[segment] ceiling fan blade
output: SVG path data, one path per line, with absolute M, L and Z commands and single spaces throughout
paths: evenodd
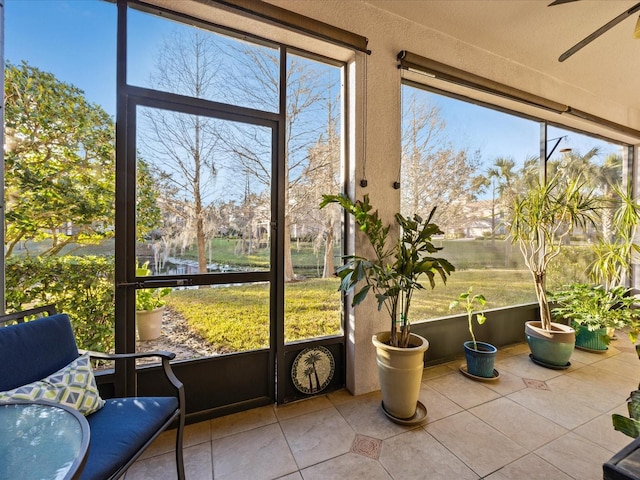
M 604 25 L 582 40 L 565 52 L 559 57 L 558 61 L 562 62 L 587 45 L 610 29 L 636 12 L 640 11 L 640 2 L 619 15 Z
M 574 2 L 580 0 L 554 0 L 547 6 L 553 6 L 568 3 Z

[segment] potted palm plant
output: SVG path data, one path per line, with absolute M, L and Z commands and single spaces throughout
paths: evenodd
M 525 335 L 531 351 L 531 359 L 538 364 L 552 368 L 567 368 L 575 343 L 575 330 L 569 326 L 552 321 L 546 285 L 548 265 L 561 253 L 563 246 L 577 227 L 586 230 L 588 226 L 595 225 L 595 219 L 598 208 L 598 202 L 594 193 L 581 178 L 567 178 L 558 173 L 548 182 L 539 182 L 523 194 L 515 195 L 507 225 L 509 229 L 512 242 L 517 243 L 533 279 L 540 312 L 540 320 L 525 322 Z
M 445 284 L 448 277 L 456 268 L 445 259 L 431 256 L 442 249 L 431 242 L 432 236 L 443 233 L 437 225 L 431 222 L 435 211 L 434 207 L 426 220 L 417 215 L 406 217 L 397 212 L 395 219 L 400 231 L 397 241 L 389 242 L 390 225 L 384 226 L 377 210 L 373 210 L 367 194 L 362 200 L 351 201 L 346 195 L 324 195 L 319 208 L 333 203 L 338 204 L 353 217 L 356 224 L 368 240 L 373 250 L 373 256 L 369 258 L 358 255 L 345 256 L 345 263 L 335 271 L 341 280 L 339 290 L 345 293 L 353 292 L 352 307 L 358 306 L 372 291 L 376 298 L 379 311 L 385 308 L 390 320 L 390 330 L 373 335 L 372 341 L 376 348 L 378 369 L 385 413 L 396 419 L 409 419 L 415 416 L 424 362 L 424 353 L 428 347 L 428 340 L 410 332 L 410 306 L 414 292 L 425 288 L 420 281 L 423 276 L 427 279 L 431 288 L 435 288 L 437 275 Z
M 156 339 L 161 335 L 162 317 L 164 313 L 166 303 L 163 297 L 171 293 L 171 288 L 157 288 L 141 289 L 136 292 L 136 328 L 139 340 L 146 341 Z M 136 276 L 147 276 L 151 274 L 147 261 L 143 266 L 136 265 Z
M 466 364 L 466 368 L 461 368 L 462 373 L 471 378 L 479 380 L 498 379 L 498 374 L 494 367 L 497 348 L 489 343 L 477 341 L 474 333 L 473 326 L 474 309 L 478 306 L 481 310 L 486 304 L 486 298 L 481 294 L 473 294 L 473 288 L 469 287 L 468 291 L 461 293 L 458 298 L 450 303 L 449 309 L 452 310 L 462 305 L 467 313 L 468 327 L 471 337 L 471 341 L 466 341 L 463 345 L 465 352 Z M 486 317 L 482 311 L 475 312 L 476 322 L 480 325 L 485 323 Z

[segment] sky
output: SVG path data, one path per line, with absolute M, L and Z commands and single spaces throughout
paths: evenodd
M 97 0 L 5 0 L 5 60 L 15 64 L 25 60 L 32 66 L 54 74 L 60 80 L 72 84 L 84 91 L 86 97 L 90 102 L 99 104 L 115 118 L 116 106 L 116 50 L 117 8 L 114 3 Z M 136 12 L 130 18 L 129 41 L 137 47 L 129 51 L 129 79 L 140 79 L 150 71 L 154 62 L 153 51 L 157 51 L 163 37 L 172 27 L 173 23 L 165 21 L 153 22 L 153 28 L 136 28 L 147 15 Z
M 115 117 L 116 51 L 116 4 L 97 0 L 5 0 L 5 60 L 15 64 L 25 59 L 31 65 L 52 73 L 60 80 L 73 84 L 83 90 L 87 99 L 102 106 L 109 114 Z M 539 127 L 537 123 L 445 97 L 436 96 L 448 128 L 448 136 L 460 146 L 469 148 L 470 153 L 480 148 L 485 166 L 490 165 L 498 156 L 511 155 L 519 164 L 528 156 L 537 155 L 539 147 Z M 173 26 L 165 20 L 151 22 L 146 15 L 137 13 L 130 19 L 129 41 L 136 46 L 129 51 L 129 82 L 140 84 L 151 69 L 154 61 L 153 52 L 157 50 L 163 37 Z M 558 149 L 568 146 L 576 152 L 584 152 L 597 144 L 607 153 L 616 150 L 613 146 L 574 133 L 551 130 L 548 136 L 552 138 L 568 133 L 567 144 L 563 143 Z
M 473 104 L 445 96 L 424 91 L 406 86 L 407 91 L 416 93 L 421 100 L 435 103 L 440 109 L 441 116 L 447 125 L 447 136 L 460 148 L 468 148 L 470 154 L 479 149 L 484 167 L 491 166 L 498 157 L 510 157 L 515 161 L 517 166 L 521 166 L 527 158 L 540 156 L 540 126 L 539 122 Z M 558 145 L 551 158 L 556 160 L 562 157 L 561 149 L 570 148 L 572 153 L 583 154 L 597 146 L 601 151 L 597 159 L 602 162 L 609 153 L 619 153 L 618 146 L 593 137 L 549 126 L 547 134 L 549 141 L 547 149 L 549 153 L 559 137 L 567 136 Z
M 87 99 L 93 103 L 98 103 L 110 114 L 115 116 L 116 6 L 110 3 L 86 0 L 5 0 L 5 60 L 15 64 L 25 60 L 32 66 L 54 74 L 58 79 L 75 85 L 84 91 Z

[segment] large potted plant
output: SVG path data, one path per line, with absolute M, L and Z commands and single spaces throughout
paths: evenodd
M 346 195 L 323 195 L 320 209 L 331 203 L 338 204 L 353 217 L 356 224 L 368 240 L 373 251 L 371 258 L 358 255 L 345 256 L 345 263 L 335 271 L 341 280 L 339 289 L 346 293 L 353 292 L 352 307 L 358 306 L 372 291 L 376 298 L 379 311 L 385 308 L 390 320 L 390 330 L 373 335 L 372 341 L 376 348 L 378 369 L 385 412 L 393 418 L 401 420 L 413 418 L 416 412 L 424 362 L 424 353 L 428 347 L 428 340 L 410 332 L 410 306 L 414 292 L 425 288 L 420 280 L 424 275 L 433 289 L 438 275 L 445 284 L 448 277 L 455 269 L 446 259 L 431 256 L 442 248 L 433 245 L 431 236 L 443 233 L 437 225 L 431 222 L 435 207 L 426 220 L 417 215 L 406 217 L 397 212 L 395 219 L 400 231 L 396 241 L 389 241 L 390 225 L 384 225 L 377 212 L 373 210 L 367 194 L 362 200 L 351 201 Z
M 561 253 L 563 246 L 577 227 L 586 231 L 589 226 L 595 224 L 598 202 L 594 192 L 579 178 L 567 178 L 559 174 L 547 182 L 539 182 L 524 193 L 515 196 L 507 224 L 513 242 L 518 244 L 526 265 L 532 276 L 540 313 L 540 320 L 525 322 L 525 335 L 531 351 L 531 357 L 534 362 L 552 368 L 565 368 L 568 364 L 575 345 L 575 330 L 569 326 L 552 321 L 551 312 L 547 295 L 547 272 L 549 264 Z
M 576 283 L 566 286 L 553 293 L 552 297 L 555 307 L 551 310 L 554 316 L 567 320 L 576 331 L 576 347 L 593 351 L 606 351 L 611 340 L 608 331 L 630 325 L 636 320 L 636 310 L 632 308 L 637 299 L 629 295 L 629 289 L 618 285 L 607 290 L 603 285 Z
M 162 319 L 164 312 L 166 303 L 164 297 L 170 293 L 172 289 L 166 288 L 157 288 L 141 289 L 136 292 L 136 328 L 139 340 L 146 341 L 156 339 L 161 335 Z M 147 276 L 151 274 L 147 262 L 141 266 L 136 265 L 136 276 Z

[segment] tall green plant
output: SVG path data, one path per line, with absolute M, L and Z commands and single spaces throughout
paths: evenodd
M 409 346 L 410 329 L 409 310 L 414 291 L 425 288 L 419 281 L 424 274 L 427 278 L 432 289 L 436 286 L 436 274 L 446 283 L 447 278 L 456 268 L 445 259 L 429 256 L 439 251 L 442 247 L 435 247 L 431 241 L 432 236 L 443 233 L 437 225 L 431 222 L 436 208 L 433 208 L 428 218 L 424 220 L 418 215 L 406 217 L 396 212 L 395 219 L 401 230 L 397 242 L 388 244 L 390 225 L 383 225 L 377 210 L 373 210 L 367 194 L 362 200 L 351 201 L 346 195 L 323 195 L 320 209 L 331 203 L 337 203 L 353 217 L 361 232 L 365 234 L 374 252 L 374 256 L 370 259 L 359 255 L 349 255 L 345 257 L 345 264 L 337 269 L 336 273 L 341 279 L 339 290 L 346 293 L 354 291 L 352 306 L 358 306 L 372 290 L 378 302 L 378 310 L 385 308 L 390 317 L 391 325 L 390 345 L 405 348 Z M 362 282 L 363 286 L 359 289 L 355 288 Z
M 546 290 L 547 272 L 550 262 L 561 253 L 563 244 L 577 227 L 585 230 L 591 225 L 595 224 L 599 204 L 594 192 L 580 177 L 568 179 L 558 174 L 546 183 L 539 182 L 525 193 L 517 195 L 513 203 L 508 224 L 512 242 L 517 243 L 534 281 L 535 291 L 540 309 L 541 325 L 544 330 L 551 330 L 551 314 Z
M 590 274 L 595 282 L 603 284 L 607 291 L 617 286 L 622 286 L 623 278 L 629 271 L 631 267 L 631 258 L 633 253 L 640 253 L 640 246 L 634 242 L 640 222 L 640 205 L 634 198 L 630 184 L 626 190 L 619 185 L 612 185 L 613 190 L 616 194 L 615 201 L 619 203 L 613 215 L 612 225 L 613 230 L 610 236 L 600 235 L 597 242 L 593 247 L 596 258 L 590 266 Z

